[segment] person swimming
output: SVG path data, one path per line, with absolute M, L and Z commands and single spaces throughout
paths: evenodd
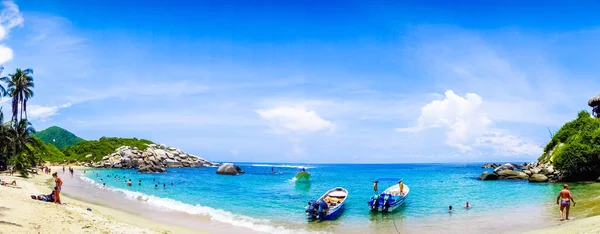
M 132 182 L 130 178 L 129 181 L 127 183 L 128 186 L 132 186 Z
M 452 213 L 453 210 L 452 206 L 449 206 L 449 213 Z
M 465 207 L 466 209 L 470 209 L 471 207 L 468 201 L 467 200 Z
M 142 182 L 140 179 L 138 185 L 141 186 L 141 182 Z
M 166 188 L 166 184 L 163 184 L 163 188 Z
M 159 188 L 158 187 L 158 184 L 155 184 L 155 189 Z

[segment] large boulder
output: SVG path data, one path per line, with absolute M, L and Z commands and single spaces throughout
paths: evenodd
M 519 171 L 506 170 L 502 170 L 494 173 L 499 176 L 499 179 L 520 180 L 529 178 L 528 177 L 528 175 L 526 173 Z
M 173 168 L 178 168 L 183 167 L 182 163 L 178 161 L 171 159 L 166 159 L 166 161 L 165 159 L 166 167 Z
M 521 171 L 524 173 L 529 176 L 533 174 L 530 170 L 524 169 L 526 170 Z
M 219 168 L 218 168 L 216 173 L 218 174 L 227 175 L 237 175 L 240 173 L 244 173 L 242 169 L 238 166 L 234 164 L 229 163 L 221 165 Z
M 545 167 L 540 170 L 540 174 L 549 175 L 554 173 L 555 172 L 553 166 L 547 166 L 549 167 Z
M 512 171 L 514 170 L 514 166 L 512 164 L 508 163 L 506 163 L 501 166 L 496 168 L 494 171 L 495 172 L 506 170 L 510 170 Z
M 483 172 L 478 179 L 481 180 L 498 180 L 498 175 L 493 173 Z
M 529 182 L 546 182 L 548 181 L 548 177 L 542 174 L 533 174 L 533 175 L 529 177 Z

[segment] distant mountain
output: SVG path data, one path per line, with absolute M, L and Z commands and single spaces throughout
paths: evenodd
M 42 131 L 36 133 L 33 135 L 41 139 L 44 143 L 48 143 L 54 145 L 57 149 L 63 150 L 71 146 L 73 146 L 80 142 L 85 140 L 64 129 L 56 126 L 52 126 Z

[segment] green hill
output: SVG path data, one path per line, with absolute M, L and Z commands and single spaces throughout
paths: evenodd
M 53 144 L 45 143 L 40 139 L 34 136 L 34 138 L 37 142 L 40 147 L 30 147 L 35 155 L 36 155 L 38 159 L 49 162 L 64 162 L 66 158 L 62 151 L 61 151 L 57 148 Z
M 45 143 L 53 144 L 57 149 L 63 150 L 85 140 L 64 129 L 56 126 L 52 126 L 42 131 L 33 134 L 40 139 Z
M 538 160 L 542 162 L 551 162 L 558 169 L 566 174 L 571 180 L 595 180 L 600 174 L 600 118 L 591 117 L 590 113 L 586 111 L 581 111 L 576 119 L 563 125 L 559 131 L 554 134 L 551 140 L 546 146 L 543 154 Z
M 100 161 L 103 156 L 113 153 L 118 147 L 125 146 L 129 146 L 136 147 L 141 150 L 145 150 L 147 148 L 147 144 L 155 144 L 154 142 L 145 139 L 129 138 L 106 137 L 102 137 L 98 140 L 82 141 L 73 146 L 71 146 L 64 150 L 63 152 L 67 161 Z M 92 155 L 89 157 L 85 156 Z

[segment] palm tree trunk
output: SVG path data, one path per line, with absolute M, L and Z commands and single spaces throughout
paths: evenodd
M 29 119 L 27 118 L 26 105 L 27 99 L 25 99 L 23 104 L 23 108 L 25 116 L 25 119 Z

